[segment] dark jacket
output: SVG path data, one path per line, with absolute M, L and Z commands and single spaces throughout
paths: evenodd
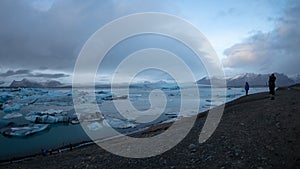
M 269 87 L 271 88 L 275 88 L 275 84 L 276 78 L 273 73 L 269 78 Z
M 246 83 L 245 86 L 245 90 L 249 90 L 249 86 L 250 87 L 248 83 Z

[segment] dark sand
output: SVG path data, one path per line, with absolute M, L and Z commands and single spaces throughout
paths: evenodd
M 202 144 L 198 144 L 198 137 L 206 117 L 205 115 L 199 115 L 194 127 L 186 138 L 182 142 L 172 149 L 158 156 L 142 159 L 130 159 L 114 155 L 102 149 L 96 145 L 92 145 L 53 155 L 41 156 L 19 162 L 6 165 L 0 165 L 0 168 L 102 168 L 134 168 L 138 169 L 143 168 L 252 168 L 259 169 L 276 168 L 280 169 L 287 168 L 300 168 L 300 90 L 296 87 L 293 89 L 280 89 L 276 94 L 275 100 L 270 100 L 269 95 L 265 93 L 256 94 L 241 98 L 227 104 L 221 122 L 211 138 Z M 167 124 L 154 127 L 146 132 L 136 134 L 140 137 L 144 137 L 159 133 L 167 128 Z

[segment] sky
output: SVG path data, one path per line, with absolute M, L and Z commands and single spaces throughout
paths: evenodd
M 39 80 L 57 80 L 68 83 L 72 82 L 72 75 L 77 58 L 86 41 L 101 27 L 120 17 L 131 14 L 145 12 L 161 12 L 174 15 L 184 19 L 195 26 L 208 40 L 216 52 L 227 76 L 248 72 L 255 73 L 267 73 L 278 72 L 293 76 L 300 73 L 299 63 L 300 43 L 300 1 L 294 0 L 275 0 L 245 1 L 235 0 L 213 1 L 193 1 L 167 0 L 163 1 L 157 0 L 148 1 L 144 0 L 92 0 L 88 1 L 82 0 L 0 0 L 0 84 L 9 83 L 13 80 L 20 80 L 24 78 Z M 125 56 L 118 56 L 125 53 L 129 54 L 135 50 L 160 45 L 165 49 L 171 50 L 174 46 L 176 54 L 189 55 L 189 51 L 176 42 L 163 37 L 147 36 L 129 39 L 126 44 L 122 44 L 116 47 L 113 55 L 107 56 L 102 64 L 103 73 L 97 77 L 103 81 L 109 78 L 109 74 Z M 182 57 L 195 74 L 196 78 L 200 78 L 205 75 L 200 62 L 195 60 L 193 56 L 186 58 Z M 153 76 L 161 76 L 161 74 L 153 72 Z

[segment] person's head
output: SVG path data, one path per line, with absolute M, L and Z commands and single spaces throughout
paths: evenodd
M 246 83 L 247 84 L 248 84 L 247 80 Z

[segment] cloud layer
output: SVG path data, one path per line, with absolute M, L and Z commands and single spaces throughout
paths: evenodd
M 289 74 L 295 74 L 300 73 L 300 69 L 299 65 L 300 61 L 300 18 L 300 5 L 299 1 L 293 1 L 290 7 L 285 11 L 285 15 L 277 20 L 278 23 L 276 27 L 273 31 L 265 33 L 259 32 L 247 38 L 244 42 L 236 44 L 229 48 L 224 51 L 224 53 L 228 58 L 223 59 L 223 63 L 226 68 L 237 70 L 241 72 L 263 72 L 267 73 L 274 72 L 283 72 Z
M 2 69 L 20 68 L 29 69 L 37 69 L 41 67 L 56 70 L 72 71 L 77 57 L 86 40 L 98 29 L 105 24 L 123 15 L 135 12 L 144 11 L 157 11 L 161 9 L 162 4 L 157 1 L 146 2 L 138 1 L 118 1 L 106 0 L 78 1 L 74 0 L 54 1 L 49 0 L 44 2 L 37 0 L 30 1 L 6 0 L 0 1 L 0 22 L 1 26 L 0 33 L 0 57 Z
M 0 77 L 6 78 L 12 76 L 21 76 L 28 77 L 45 78 L 56 78 L 69 77 L 69 75 L 68 74 L 60 73 L 39 73 L 41 72 L 35 73 L 30 70 L 25 69 L 21 69 L 19 70 L 15 70 L 17 71 L 11 70 L 6 71 L 8 72 L 0 73 Z

